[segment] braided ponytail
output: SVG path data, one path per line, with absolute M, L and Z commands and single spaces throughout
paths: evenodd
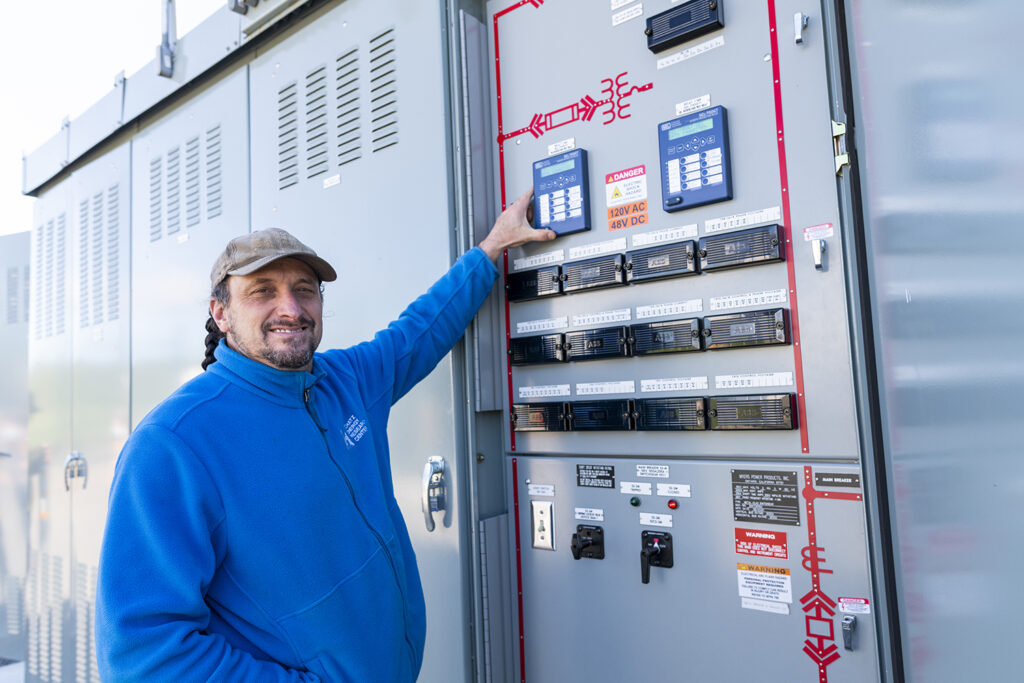
M 205 356 L 202 362 L 202 368 L 204 371 L 212 364 L 216 362 L 214 352 L 220 341 L 225 335 L 220 330 L 211 314 L 204 325 L 207 332 L 205 339 Z M 227 281 L 223 280 L 215 286 L 210 296 L 224 306 L 228 305 L 230 296 Z

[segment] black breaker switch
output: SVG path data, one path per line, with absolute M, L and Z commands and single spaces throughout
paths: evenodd
M 604 559 L 604 534 L 603 527 L 591 525 L 578 525 L 576 531 L 572 537 L 570 548 L 574 559 Z
M 667 533 L 646 530 L 642 532 L 641 567 L 642 583 L 647 585 L 650 581 L 650 567 L 672 568 L 673 564 L 672 539 L 671 534 Z

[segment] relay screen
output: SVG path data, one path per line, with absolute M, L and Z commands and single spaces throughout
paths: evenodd
M 534 217 L 536 227 L 550 229 L 560 235 L 590 230 L 590 217 L 588 195 L 588 175 L 586 150 L 575 149 L 546 159 L 533 163 Z

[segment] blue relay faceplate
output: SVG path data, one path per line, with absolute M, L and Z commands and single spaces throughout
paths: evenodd
M 661 123 L 658 127 L 661 165 L 663 209 L 672 212 L 725 200 L 732 199 L 732 194 L 726 110 L 722 106 L 718 106 Z
M 585 149 L 575 149 L 540 161 L 533 163 L 534 209 L 534 222 L 536 228 L 548 228 L 561 235 L 590 230 L 589 189 L 587 154 Z

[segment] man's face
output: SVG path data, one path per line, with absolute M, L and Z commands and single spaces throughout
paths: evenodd
M 322 304 L 317 277 L 309 266 L 297 259 L 283 257 L 248 275 L 227 277 L 230 297 L 227 307 L 211 298 L 211 314 L 232 349 L 254 360 L 281 370 L 311 370 L 313 354 L 322 337 Z

